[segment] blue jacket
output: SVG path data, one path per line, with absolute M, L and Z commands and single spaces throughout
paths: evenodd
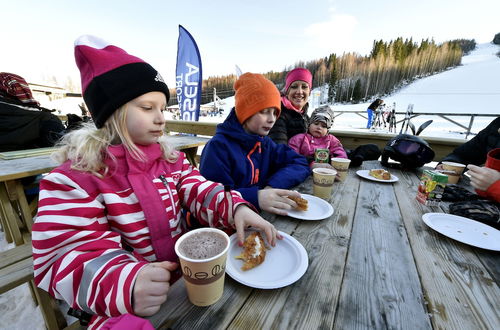
M 216 133 L 204 148 L 201 156 L 200 167 L 201 174 L 207 179 L 227 185 L 241 193 L 244 199 L 260 209 L 258 202 L 258 190 L 270 186 L 274 188 L 288 189 L 304 181 L 311 174 L 306 158 L 298 154 L 286 145 L 274 143 L 270 138 L 247 133 L 237 119 L 233 108 L 226 120 L 217 126 Z

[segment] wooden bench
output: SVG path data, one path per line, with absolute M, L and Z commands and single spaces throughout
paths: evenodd
M 31 243 L 26 243 L 5 251 L 0 252 L 0 295 L 26 282 L 29 286 L 35 301 L 39 306 L 47 328 L 48 330 L 65 328 L 67 325 L 65 318 L 59 309 L 55 300 L 45 291 L 36 287 L 33 280 L 34 276 L 32 252 L 32 248 Z
M 33 268 L 32 249 L 31 244 L 24 244 L 2 252 L 0 252 L 0 294 L 1 294 L 33 279 Z

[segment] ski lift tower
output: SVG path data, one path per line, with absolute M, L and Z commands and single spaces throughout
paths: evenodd
M 214 111 L 218 111 L 221 105 L 225 103 L 217 96 L 216 92 L 216 88 L 215 87 L 213 88 L 214 94 L 213 92 L 214 98 L 213 97 L 214 107 Z

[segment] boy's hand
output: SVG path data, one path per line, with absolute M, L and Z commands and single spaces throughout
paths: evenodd
M 470 181 L 472 186 L 477 189 L 482 191 L 486 191 L 489 187 L 492 184 L 500 179 L 500 172 L 491 168 L 475 166 L 475 165 L 470 164 L 466 167 L 470 170 L 468 172 L 470 176 Z
M 298 198 L 302 196 L 296 191 L 287 190 L 283 189 L 266 188 L 258 191 L 258 197 L 259 207 L 263 210 L 271 213 L 287 216 L 287 211 L 297 207 L 297 203 L 286 197 L 293 196 Z
M 171 272 L 178 268 L 178 264 L 173 262 L 166 261 L 150 263 L 140 270 L 135 282 L 133 292 L 133 303 L 134 313 L 139 316 L 150 316 L 158 312 L 162 303 L 166 301 L 167 297 L 167 293 L 170 287 Z
M 236 209 L 234 216 L 235 223 L 237 234 L 238 242 L 241 247 L 244 242 L 244 229 L 250 226 L 263 230 L 267 238 L 269 244 L 274 247 L 276 244 L 276 239 L 281 239 L 283 238 L 278 232 L 276 228 L 269 222 L 264 219 L 259 215 L 245 205 L 239 205 Z

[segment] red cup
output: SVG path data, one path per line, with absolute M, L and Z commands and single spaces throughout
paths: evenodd
M 498 148 L 491 150 L 487 155 L 487 157 L 485 165 L 486 167 L 494 169 L 498 171 L 500 171 L 500 148 Z

